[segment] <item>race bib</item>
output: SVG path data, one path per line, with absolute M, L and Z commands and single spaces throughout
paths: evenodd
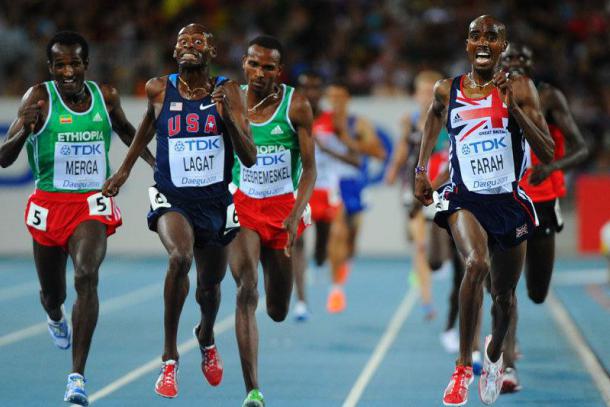
M 26 219 L 26 224 L 34 228 L 42 231 L 46 231 L 47 225 L 48 209 L 43 207 L 39 206 L 32 202 L 30 203 Z
M 512 145 L 512 139 L 510 133 L 504 129 L 492 129 L 480 131 L 461 141 L 456 137 L 456 153 L 458 157 L 462 179 L 469 191 L 484 193 L 496 193 L 500 190 L 510 190 L 510 184 L 515 181 L 515 175 Z
M 156 210 L 160 208 L 171 208 L 172 205 L 170 204 L 165 195 L 160 192 L 154 187 L 149 187 L 148 191 L 149 195 L 149 198 L 152 210 Z
M 173 183 L 176 187 L 202 187 L 224 181 L 224 164 L 225 150 L 224 141 L 222 136 L 212 136 L 210 137 L 199 137 L 172 139 L 168 139 L 168 146 L 171 178 Z
M 105 196 L 100 193 L 95 194 L 91 195 L 87 198 L 89 209 L 89 214 L 92 216 L 110 216 L 112 213 L 112 203 L 111 198 Z
M 66 190 L 101 189 L 106 177 L 106 162 L 105 145 L 103 141 L 96 142 L 55 142 L 54 167 L 54 173 L 53 184 L 55 188 Z
M 245 194 L 250 197 L 258 199 L 290 193 L 294 191 L 293 187 L 291 161 L 291 153 L 289 149 L 281 151 L 257 155 L 257 163 L 253 166 L 249 168 L 241 165 L 240 183 L 240 190 Z
M 230 230 L 235 228 L 239 228 L 240 226 L 237 211 L 236 211 L 234 203 L 231 203 L 227 208 L 226 218 L 225 233 Z

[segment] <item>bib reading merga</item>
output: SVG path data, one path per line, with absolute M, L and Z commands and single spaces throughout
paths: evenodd
M 29 162 L 34 175 L 36 188 L 44 191 L 55 192 L 70 192 L 81 193 L 101 189 L 110 172 L 108 157 L 112 131 L 110 120 L 100 88 L 94 81 L 86 81 L 85 85 L 91 95 L 91 105 L 86 112 L 76 112 L 68 108 L 61 98 L 54 81 L 45 82 L 49 98 L 49 114 L 40 131 L 27 137 L 27 149 Z
M 297 188 L 302 168 L 300 154 L 298 135 L 289 118 L 290 106 L 294 92 L 294 88 L 282 84 L 283 92 L 283 98 L 271 118 L 263 123 L 250 123 L 253 139 L 257 149 L 257 160 L 255 165 L 249 168 L 241 164 L 237 156 L 233 168 L 233 183 L 247 196 L 258 199 L 281 195 L 294 192 Z M 247 90 L 247 86 L 242 86 L 242 89 Z

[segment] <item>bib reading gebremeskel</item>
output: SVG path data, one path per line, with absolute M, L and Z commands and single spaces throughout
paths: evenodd
M 274 114 L 265 123 L 258 123 L 250 122 L 254 142 L 257 148 L 257 161 L 255 165 L 249 168 L 242 165 L 237 158 L 233 167 L 233 183 L 247 196 L 258 199 L 281 195 L 294 192 L 297 188 L 302 168 L 301 163 L 298 136 L 289 118 L 289 114 L 294 88 L 282 84 L 283 90 L 283 97 Z M 242 89 L 247 90 L 247 86 L 242 86 Z
M 231 179 L 231 170 L 233 163 L 233 149 L 230 137 L 225 130 L 224 123 L 209 95 L 204 98 L 195 100 L 184 99 L 179 93 L 177 87 L 177 73 L 168 76 L 163 107 L 155 123 L 157 143 L 156 164 L 154 176 L 157 187 L 163 194 L 187 200 L 208 199 L 229 194 L 228 185 Z M 215 80 L 215 87 L 220 86 L 229 79 L 218 76 Z
M 45 82 L 49 98 L 49 111 L 47 119 L 40 131 L 29 136 L 26 145 L 30 165 L 34 175 L 36 188 L 47 192 L 69 192 L 82 193 L 101 189 L 110 172 L 108 157 L 112 131 L 110 120 L 100 88 L 94 81 L 86 81 L 85 85 L 91 94 L 91 105 L 86 112 L 75 112 L 65 105 L 53 81 Z

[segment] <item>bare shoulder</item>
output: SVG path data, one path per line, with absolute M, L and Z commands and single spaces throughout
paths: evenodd
M 118 90 L 114 87 L 110 85 L 106 84 L 100 84 L 99 86 L 103 96 L 107 104 L 111 105 L 115 105 L 120 102 L 120 98 Z
M 145 86 L 145 90 L 148 98 L 151 101 L 155 101 L 160 95 L 164 95 L 165 89 L 168 79 L 167 75 L 162 77 L 156 77 L 148 80 Z
M 437 81 L 434 86 L 434 91 L 433 89 L 435 100 L 440 101 L 448 101 L 451 90 L 452 83 L 454 78 L 446 78 Z
M 42 111 L 48 110 L 47 105 L 48 107 L 49 95 L 47 89 L 44 83 L 39 83 L 29 88 L 22 97 L 20 105 L 19 112 L 27 106 L 38 103 L 40 101 L 44 102 L 44 106 L 42 107 Z
M 292 98 L 290 105 L 290 110 L 289 114 L 292 121 L 293 120 L 301 123 L 308 122 L 313 122 L 313 112 L 310 104 L 307 98 L 299 92 L 293 91 Z
M 565 96 L 561 90 L 554 86 L 548 83 L 544 82 L 539 85 L 538 90 L 539 95 L 540 99 L 544 106 L 550 108 L 558 106 L 567 106 L 567 101 Z

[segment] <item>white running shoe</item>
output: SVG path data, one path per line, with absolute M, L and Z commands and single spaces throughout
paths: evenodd
M 512 367 L 506 367 L 504 373 L 501 392 L 502 394 L 507 393 L 512 393 L 520 391 L 522 387 L 519 380 L 516 369 Z
M 302 301 L 297 301 L 293 310 L 293 312 L 294 318 L 296 322 L 305 322 L 309 319 L 310 315 L 306 303 Z
M 89 404 L 88 397 L 85 388 L 86 379 L 81 375 L 77 373 L 71 373 L 68 377 L 67 382 L 67 386 L 66 391 L 64 397 L 64 401 L 74 404 L 84 406 L 88 406 Z
M 493 404 L 497 399 L 501 392 L 503 380 L 503 353 L 496 362 L 492 363 L 488 356 L 487 350 L 493 336 L 488 335 L 485 340 L 485 345 L 483 369 L 479 382 L 479 394 L 482 402 L 487 405 Z
M 47 315 L 48 330 L 50 334 L 55 345 L 59 348 L 64 350 L 69 348 L 71 344 L 71 330 L 68 322 L 65 317 L 64 307 L 62 304 L 61 308 L 62 316 L 59 321 L 54 321 Z
M 472 353 L 472 363 L 473 371 L 474 375 L 480 376 L 482 372 L 483 366 L 483 364 L 482 355 L 480 351 L 475 351 L 473 352 Z
M 447 353 L 454 354 L 459 351 L 459 337 L 456 328 L 451 328 L 451 329 L 444 331 L 440 334 L 440 340 L 443 347 Z

